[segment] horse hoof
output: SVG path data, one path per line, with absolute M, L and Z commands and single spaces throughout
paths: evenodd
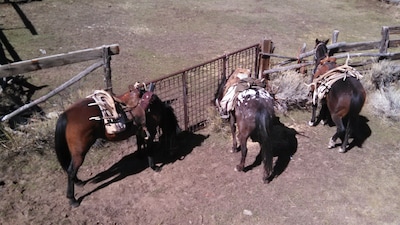
M 159 172 L 161 171 L 161 167 L 159 166 L 152 166 L 151 168 L 154 170 L 152 171 Z
M 340 153 L 345 153 L 346 151 L 346 149 L 345 149 L 341 147 L 340 147 L 338 151 Z
M 316 126 L 315 122 L 309 121 L 308 124 L 310 126 Z
M 77 201 L 74 197 L 72 200 L 71 198 L 69 202 L 71 207 L 75 208 L 79 206 L 80 206 L 80 201 Z
M 334 142 L 331 138 L 328 145 L 328 147 L 329 149 L 334 148 L 336 144 L 335 141 Z
M 269 184 L 271 181 L 271 179 L 267 178 L 265 179 L 264 177 L 263 182 L 265 184 Z
M 237 165 L 234 170 L 238 172 L 239 172 L 243 171 L 243 167 L 239 165 Z

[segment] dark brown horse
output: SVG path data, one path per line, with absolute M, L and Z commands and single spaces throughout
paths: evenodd
M 234 102 L 234 109 L 229 112 L 229 118 L 233 142 L 232 151 L 237 152 L 238 150 L 236 136 L 236 123 L 238 130 L 238 139 L 240 144 L 241 158 L 240 163 L 235 168 L 236 171 L 244 171 L 247 152 L 247 141 L 249 137 L 254 141 L 259 143 L 261 148 L 261 158 L 264 165 L 263 181 L 266 183 L 270 182 L 273 178 L 273 151 L 271 137 L 273 122 L 275 117 L 274 108 L 274 100 L 264 88 L 254 88 L 250 88 L 240 92 L 237 96 Z M 223 79 L 219 86 L 216 96 L 216 102 L 221 101 L 226 88 L 230 88 L 225 85 L 233 79 L 237 80 L 237 78 L 231 75 L 229 79 Z
M 137 136 L 137 140 L 138 150 L 145 149 L 148 155 L 153 156 L 158 149 L 162 147 L 166 150 L 172 155 L 176 149 L 177 151 L 177 135 L 181 130 L 179 126 L 178 121 L 173 109 L 170 104 L 164 102 L 155 94 L 151 91 L 148 91 L 143 94 L 141 104 L 142 108 L 146 109 L 146 126 L 150 135 L 145 140 L 144 136 Z M 154 169 L 158 171 L 162 168 L 155 166 L 153 157 L 148 157 L 150 165 L 154 165 Z M 158 144 L 154 141 L 158 135 Z
M 356 128 L 358 125 L 359 115 L 366 99 L 366 93 L 359 79 L 360 77 L 355 69 L 346 65 L 338 67 L 335 59 L 325 58 L 326 59 L 321 59 L 313 77 L 312 87 L 315 88 L 313 95 L 313 104 L 312 117 L 309 123 L 310 125 L 314 126 L 318 124 L 319 120 L 325 119 L 323 114 L 327 115 L 324 111 L 328 110 L 331 118 L 335 124 L 337 129 L 335 134 L 330 139 L 328 147 L 331 148 L 335 147 L 337 138 L 341 138 L 342 142 L 339 152 L 343 153 L 347 151 L 348 140 L 351 132 L 356 137 Z M 317 108 L 318 98 L 321 99 L 322 106 L 317 121 L 315 116 Z M 321 43 L 317 46 L 316 53 L 321 52 L 318 48 L 322 48 L 326 49 L 325 43 Z
M 145 111 L 140 105 L 141 100 L 139 91 L 131 85 L 129 91 L 115 98 L 121 104 L 116 104 L 117 108 L 124 107 L 127 113 L 121 117 L 126 126 L 125 130 L 121 132 L 112 134 L 106 132 L 104 120 L 102 119 L 97 120 L 91 118 L 101 118 L 102 114 L 100 108 L 94 105 L 88 106 L 96 102 L 91 98 L 85 98 L 75 103 L 62 113 L 57 121 L 55 133 L 55 149 L 58 160 L 63 168 L 67 173 L 68 177 L 67 192 L 67 197 L 70 201 L 71 206 L 76 207 L 80 205 L 80 200 L 75 199 L 74 184 L 83 185 L 86 183 L 78 179 L 77 174 L 80 167 L 84 161 L 85 156 L 91 147 L 98 138 L 113 141 L 118 141 L 123 140 L 135 135 L 147 137 L 148 134 L 146 126 Z M 149 166 L 155 169 L 155 164 Z

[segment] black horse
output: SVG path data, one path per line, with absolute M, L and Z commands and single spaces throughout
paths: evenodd
M 233 141 L 232 151 L 237 151 L 236 130 L 236 123 L 239 132 L 238 137 L 240 145 L 241 157 L 240 163 L 235 168 L 236 171 L 244 171 L 245 161 L 247 154 L 247 141 L 249 137 L 254 141 L 259 143 L 261 150 L 261 159 L 264 165 L 263 181 L 267 183 L 272 180 L 274 175 L 273 170 L 273 148 L 271 136 L 275 117 L 274 108 L 274 100 L 264 88 L 253 89 L 249 88 L 239 93 L 236 98 L 234 105 L 234 109 L 229 112 L 229 116 Z M 219 86 L 217 93 L 215 96 L 217 101 L 223 98 L 224 89 L 230 88 L 225 85 L 227 83 L 236 84 L 231 80 L 239 80 L 233 75 L 238 74 L 234 72 L 228 79 L 223 79 Z
M 346 152 L 350 133 L 358 126 L 359 115 L 366 99 L 366 93 L 359 79 L 358 73 L 354 68 L 344 65 L 339 68 L 336 63 L 336 59 L 328 57 L 327 53 L 324 53 L 327 49 L 325 42 L 319 42 L 316 47 L 316 58 L 320 61 L 314 73 L 312 86 L 314 94 L 313 97 L 313 104 L 312 117 L 309 123 L 310 125 L 314 126 L 318 124 L 319 120 L 324 119 L 323 113 L 326 117 L 326 111 L 328 111 L 332 120 L 336 126 L 337 130 L 330 140 L 328 147 L 331 148 L 335 147 L 337 138 L 341 138 L 342 142 L 339 152 Z M 316 95 L 319 95 L 322 105 L 320 114 L 317 121 L 315 116 L 316 112 L 318 99 Z M 322 58 L 323 54 L 326 57 Z M 332 79 L 335 77 L 339 79 Z M 346 126 L 344 123 L 346 120 Z M 352 134 L 355 135 L 354 131 Z
M 171 154 L 174 154 L 177 149 L 177 136 L 181 130 L 179 126 L 177 118 L 171 105 L 166 102 L 164 102 L 155 94 L 151 91 L 143 93 L 141 104 L 140 102 L 142 108 L 146 109 L 146 126 L 149 133 L 149 137 L 145 140 L 142 136 L 137 136 L 137 140 L 138 150 L 145 149 L 147 154 L 149 155 L 149 165 L 155 165 L 153 157 L 155 153 L 159 148 L 158 146 L 161 146 Z M 152 169 L 160 170 L 162 168 L 156 166 Z M 155 139 L 158 135 L 158 143 L 155 142 Z

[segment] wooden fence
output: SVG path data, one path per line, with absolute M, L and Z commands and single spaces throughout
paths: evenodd
M 271 73 L 313 65 L 314 60 L 303 61 L 307 58 L 314 55 L 314 49 L 305 53 L 305 46 L 303 46 L 304 51 L 297 57 L 290 57 L 273 54 L 274 47 L 272 41 L 265 40 L 260 44 L 256 44 L 222 56 L 201 64 L 163 77 L 158 79 L 146 82 L 155 84 L 155 92 L 162 100 L 170 102 L 176 113 L 181 128 L 190 131 L 196 131 L 206 126 L 209 115 L 207 110 L 212 104 L 219 83 L 232 71 L 238 67 L 242 67 L 251 69 L 253 76 L 263 77 Z M 0 66 L 0 78 L 36 70 L 96 59 L 102 59 L 97 62 L 48 94 L 5 116 L 0 121 L 4 121 L 24 110 L 49 98 L 97 68 L 103 66 L 105 71 L 106 89 L 112 91 L 110 63 L 110 55 L 119 54 L 119 45 L 111 45 L 96 48 L 19 62 Z M 333 44 L 328 45 L 328 49 L 335 49 L 338 53 L 335 57 L 339 58 L 348 57 L 365 57 L 386 58 L 394 60 L 400 59 L 400 52 L 395 53 L 387 52 L 389 48 L 400 48 L 400 39 L 389 39 L 393 35 L 400 34 L 400 26 L 396 27 L 382 27 L 382 39 L 378 41 L 349 43 L 343 42 L 337 42 L 339 32 L 334 30 L 332 40 Z M 271 68 L 270 61 L 271 57 L 286 59 Z M 350 53 L 350 51 L 361 51 L 378 49 L 377 52 Z M 295 65 L 287 65 L 293 63 Z
M 391 35 L 400 35 L 400 26 L 383 26 L 381 33 L 382 39 L 377 41 L 346 43 L 348 42 L 337 42 L 338 40 L 339 31 L 334 29 L 332 36 L 332 44 L 327 46 L 329 50 L 333 50 L 339 54 L 333 55 L 337 58 L 345 58 L 349 56 L 350 58 L 365 57 L 372 57 L 378 59 L 385 59 L 396 60 L 400 59 L 400 51 L 396 52 L 388 52 L 388 48 L 396 48 L 400 47 L 400 36 L 395 39 L 390 39 Z M 264 75 L 272 73 L 295 69 L 312 65 L 314 64 L 314 59 L 303 62 L 305 59 L 315 54 L 315 50 L 304 52 L 305 48 L 305 44 L 304 44 L 301 52 L 298 57 L 292 57 L 282 56 L 270 53 L 260 53 L 262 57 L 270 57 L 283 58 L 287 60 L 277 63 L 274 67 L 263 71 Z M 359 66 L 374 62 L 374 60 L 366 60 L 368 61 L 351 62 L 351 66 Z M 288 65 L 288 64 L 295 62 L 297 64 Z M 372 52 L 369 50 L 377 50 L 376 52 Z M 360 51 L 366 51 L 364 52 L 358 52 Z M 357 53 L 350 53 L 355 52 Z
M 2 122 L 7 120 L 29 108 L 42 102 L 55 95 L 103 65 L 105 76 L 106 90 L 112 92 L 110 61 L 112 55 L 119 54 L 119 45 L 115 44 L 77 51 L 61 54 L 38 58 L 30 60 L 16 62 L 10 64 L 0 65 L 0 78 L 17 75 L 24 73 L 38 70 L 48 68 L 60 66 L 92 60 L 99 60 L 60 86 L 56 88 L 47 94 L 29 103 L 2 117 L 0 117 Z
M 258 74 L 259 68 L 259 43 L 240 50 L 222 56 L 204 63 L 150 82 L 155 84 L 155 92 L 161 99 L 171 102 L 177 116 L 182 129 L 190 131 L 195 131 L 205 126 L 207 118 L 206 110 L 211 103 L 214 93 L 216 92 L 217 86 L 225 76 L 236 68 L 241 67 L 252 69 L 253 74 Z M 101 66 L 104 67 L 105 74 L 106 90 L 112 91 L 110 61 L 111 55 L 119 54 L 119 45 L 110 45 L 91 49 L 87 49 L 68 53 L 50 56 L 18 62 L 0 66 L 0 78 L 6 77 L 37 70 L 97 59 L 98 61 L 63 84 L 45 95 L 33 101 L 2 117 L 0 121 L 6 121 L 21 112 L 48 99 L 79 80 Z M 264 60 L 260 62 L 265 65 Z

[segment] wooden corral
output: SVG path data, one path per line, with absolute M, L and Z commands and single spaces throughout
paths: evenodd
M 213 105 L 214 95 L 216 93 L 218 84 L 235 69 L 239 67 L 247 68 L 252 71 L 252 75 L 259 78 L 266 77 L 271 73 L 308 67 L 314 64 L 314 49 L 305 53 L 306 45 L 302 46 L 302 51 L 298 56 L 290 57 L 273 54 L 274 46 L 271 40 L 263 40 L 260 44 L 256 44 L 222 56 L 206 62 L 152 81 L 144 81 L 148 84 L 155 84 L 155 93 L 163 100 L 171 104 L 175 111 L 181 128 L 188 131 L 195 131 L 201 129 L 207 125 L 208 115 L 208 108 Z M 51 92 L 9 114 L 2 117 L 1 121 L 4 121 L 24 110 L 34 105 L 42 102 L 69 86 L 97 68 L 103 66 L 105 74 L 105 89 L 112 92 L 110 61 L 111 55 L 119 54 L 119 45 L 111 45 L 96 48 L 19 62 L 0 66 L 0 77 L 10 76 L 30 71 L 96 59 L 100 60 L 65 83 Z M 332 37 L 332 44 L 328 45 L 328 49 L 335 49 L 337 58 L 349 57 L 353 58 L 364 57 L 373 57 L 377 60 L 386 59 L 396 60 L 400 58 L 400 52 L 389 52 L 388 49 L 400 47 L 400 39 L 393 39 L 392 36 L 400 34 L 400 26 L 382 27 L 382 39 L 377 41 L 349 43 L 343 42 L 337 42 L 339 31 L 335 30 Z M 285 60 L 272 66 L 270 61 L 273 57 Z M 374 61 L 368 60 L 359 62 L 351 62 L 355 65 L 363 65 Z

